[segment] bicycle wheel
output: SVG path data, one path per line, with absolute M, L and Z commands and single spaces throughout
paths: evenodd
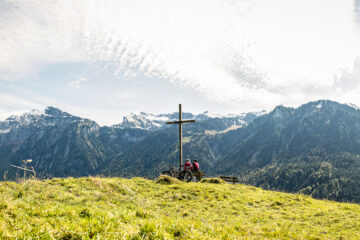
M 189 182 L 192 180 L 193 176 L 191 172 L 192 171 L 187 170 L 183 170 L 183 172 L 182 170 L 179 176 L 179 179 L 184 181 Z
M 169 171 L 165 171 L 161 173 L 164 175 L 168 175 L 167 176 L 173 177 L 173 174 Z

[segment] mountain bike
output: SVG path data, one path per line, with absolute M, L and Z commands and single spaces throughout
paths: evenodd
M 180 180 L 184 181 L 189 182 L 193 179 L 193 175 L 190 169 L 185 169 L 181 171 L 180 172 L 173 167 L 169 168 L 171 169 L 162 172 L 163 175 L 166 175 L 171 177 L 178 178 Z
M 161 174 L 176 178 L 179 176 L 179 172 L 173 167 L 170 167 L 170 169 L 162 172 Z

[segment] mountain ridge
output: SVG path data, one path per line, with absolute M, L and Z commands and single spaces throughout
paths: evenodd
M 353 189 L 360 181 L 360 110 L 356 107 L 327 100 L 320 100 L 307 103 L 295 108 L 278 106 L 271 112 L 264 114 L 243 114 L 234 122 L 233 116 L 208 118 L 203 114 L 195 124 L 186 124 L 183 128 L 184 141 L 183 146 L 184 158 L 199 159 L 202 170 L 207 172 L 208 177 L 222 174 L 240 176 L 241 182 L 268 189 L 292 192 L 302 192 L 318 198 L 326 198 L 341 201 L 353 201 L 360 202 L 360 193 Z M 46 177 L 85 176 L 99 174 L 106 176 L 115 176 L 128 177 L 139 176 L 153 178 L 171 165 L 177 166 L 178 162 L 177 146 L 178 136 L 177 126 L 168 126 L 155 129 L 132 126 L 126 127 L 101 127 L 94 121 L 64 114 L 58 109 L 52 109 L 54 115 L 49 116 L 34 112 L 34 116 L 40 114 L 41 118 L 27 116 L 34 124 L 15 125 L 14 129 L 8 132 L 0 133 L 0 176 L 7 171 L 10 178 L 21 172 L 10 168 L 8 164 L 21 165 L 21 160 L 32 158 L 35 169 Z M 4 123 L 0 122 L 0 130 L 4 130 Z M 195 117 L 187 112 L 184 117 Z M 163 125 L 165 118 L 161 120 Z
M 47 107 L 44 111 L 33 110 L 20 116 L 11 116 L 4 121 L 0 122 L 0 153 L 1 151 L 0 161 L 4 163 L 0 169 L 0 174 L 6 171 L 10 172 L 9 176 L 16 171 L 8 167 L 10 163 L 17 165 L 21 165 L 22 159 L 34 158 L 33 166 L 41 173 L 48 174 L 54 174 L 54 176 L 84 176 L 99 173 L 104 166 L 110 163 L 112 158 L 122 154 L 138 142 L 140 142 L 152 132 L 158 130 L 172 129 L 164 127 L 156 129 L 139 127 L 135 125 L 126 127 L 101 127 L 94 121 L 77 117 L 53 107 Z M 249 114 L 231 115 L 227 116 L 223 120 L 219 118 L 214 118 L 216 123 L 209 127 L 215 131 L 222 131 L 235 124 L 240 123 L 243 127 L 257 115 L 249 112 Z M 196 115 L 189 113 L 184 113 L 184 117 L 196 117 L 200 126 L 202 121 L 212 121 L 212 118 L 204 114 Z M 163 118 L 161 124 L 165 126 L 165 120 L 176 115 L 176 113 L 159 115 Z M 142 116 L 147 115 L 142 112 Z M 149 115 L 152 117 L 156 115 Z

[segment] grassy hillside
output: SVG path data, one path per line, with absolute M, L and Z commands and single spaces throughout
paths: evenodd
M 0 182 L 0 239 L 171 239 L 360 239 L 360 205 L 317 200 L 305 196 L 267 191 L 253 187 L 242 185 L 203 183 L 183 183 L 176 180 L 156 182 L 139 178 L 130 179 L 110 178 L 72 178 L 37 181 L 31 180 L 22 183 L 8 182 Z

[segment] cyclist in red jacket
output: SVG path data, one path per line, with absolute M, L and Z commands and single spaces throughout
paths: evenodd
M 192 168 L 193 168 L 191 163 L 190 160 L 191 159 L 187 159 L 184 165 L 184 170 L 192 170 Z
M 199 165 L 196 159 L 194 159 L 193 162 L 192 167 L 192 171 L 197 172 L 199 172 L 200 168 L 199 170 Z

